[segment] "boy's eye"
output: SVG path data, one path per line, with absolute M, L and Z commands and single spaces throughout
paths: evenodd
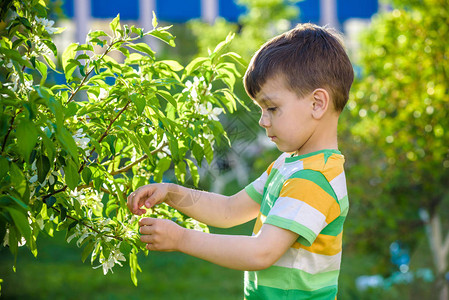
M 271 107 L 267 108 L 268 111 L 275 112 L 277 109 L 277 107 Z

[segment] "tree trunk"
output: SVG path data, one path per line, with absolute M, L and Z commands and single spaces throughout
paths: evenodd
M 427 211 L 422 211 L 420 214 L 425 226 L 435 267 L 437 280 L 436 285 L 439 291 L 439 300 L 449 300 L 449 287 L 448 282 L 445 277 L 445 273 L 447 272 L 447 258 L 449 250 L 449 232 L 443 241 L 443 232 L 442 232 L 440 216 L 438 214 L 435 210 L 429 218 Z

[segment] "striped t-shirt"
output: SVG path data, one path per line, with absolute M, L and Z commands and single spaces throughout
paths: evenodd
M 299 234 L 299 238 L 276 263 L 264 270 L 245 272 L 245 299 L 267 299 L 271 300 L 286 299 L 336 299 L 337 285 L 341 261 L 343 224 L 349 208 L 344 169 L 344 157 L 338 150 L 323 150 L 300 156 L 290 156 L 284 152 L 257 180 L 248 185 L 245 189 L 252 199 L 262 205 L 253 230 L 253 235 L 257 234 L 264 223 L 287 229 Z

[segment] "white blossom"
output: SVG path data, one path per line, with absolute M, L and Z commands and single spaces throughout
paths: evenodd
M 50 34 L 52 34 L 59 30 L 57 29 L 59 28 L 54 28 L 53 26 L 55 22 L 53 20 L 49 20 L 45 18 L 41 18 L 35 17 L 36 22 L 41 25 L 43 25 L 46 31 Z
M 11 60 L 9 60 L 8 64 L 7 62 L 5 66 L 7 67 L 5 68 L 12 69 L 13 68 L 13 64 Z
M 183 94 L 185 92 L 189 92 L 189 98 L 190 98 L 195 101 L 198 101 L 197 86 L 192 83 L 191 81 L 187 81 L 185 84 L 186 88 L 182 90 Z
M 218 116 L 224 111 L 222 110 L 224 109 L 220 108 L 215 107 L 214 109 L 211 102 L 207 102 L 206 105 L 202 104 L 200 104 L 198 108 L 198 112 L 202 115 L 209 116 L 207 117 L 211 120 L 219 121 Z
M 83 128 L 79 128 L 81 129 L 78 129 L 75 135 L 73 135 L 73 137 L 78 147 L 83 148 L 81 149 L 85 150 L 85 154 L 86 156 L 89 155 L 89 149 L 88 151 L 90 139 L 88 137 L 87 138 L 85 133 L 83 133 Z
M 3 245 L 4 247 L 9 246 L 9 229 L 10 228 L 6 229 L 6 232 L 4 238 Z M 18 244 L 19 247 L 21 247 L 25 245 L 26 243 L 26 239 L 23 237 L 22 237 Z
M 102 266 L 104 275 L 106 275 L 110 269 L 113 274 L 112 268 L 113 268 L 115 264 L 122 266 L 121 262 L 119 261 L 126 261 L 126 259 L 123 254 L 119 251 L 119 249 L 112 250 L 109 256 L 107 260 L 106 258 L 100 257 L 100 261 L 101 265 L 94 267 L 94 269 L 98 268 Z M 118 244 L 117 248 L 120 246 Z
M 106 99 L 109 95 L 109 93 L 106 89 L 102 88 L 100 88 L 100 92 L 98 98 L 98 100 L 102 100 Z
M 206 85 L 205 79 L 203 76 L 199 78 L 198 77 L 194 77 L 192 82 L 188 80 L 185 84 L 186 88 L 182 90 L 183 94 L 185 92 L 189 92 L 189 98 L 192 100 L 197 102 L 199 100 L 198 96 L 198 92 L 200 92 L 206 95 L 210 94 L 210 91 L 212 87 L 212 84 Z

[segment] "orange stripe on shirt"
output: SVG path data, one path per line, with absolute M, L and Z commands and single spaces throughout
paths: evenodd
M 302 248 L 310 252 L 323 255 L 327 255 L 331 256 L 340 253 L 342 250 L 342 233 L 338 234 L 340 235 L 334 236 L 319 234 L 313 244 L 309 247 L 305 246 L 300 243 L 296 242 L 292 247 L 296 249 Z
M 262 215 L 263 214 L 259 212 L 259 214 L 256 220 L 253 231 L 254 234 L 257 234 L 260 230 L 266 218 L 266 216 Z
M 280 197 L 288 197 L 300 200 L 312 207 L 316 209 L 326 216 L 326 221 L 328 224 L 340 215 L 340 208 L 337 202 L 330 194 L 323 190 L 320 186 L 313 182 L 309 180 L 300 178 L 293 178 L 285 181 L 284 185 L 279 196 Z
M 326 165 L 326 169 L 322 171 L 323 174 L 329 182 L 331 181 L 339 175 L 344 172 L 343 166 L 341 161 L 339 160 L 345 159 L 338 157 L 330 157 L 327 162 Z

